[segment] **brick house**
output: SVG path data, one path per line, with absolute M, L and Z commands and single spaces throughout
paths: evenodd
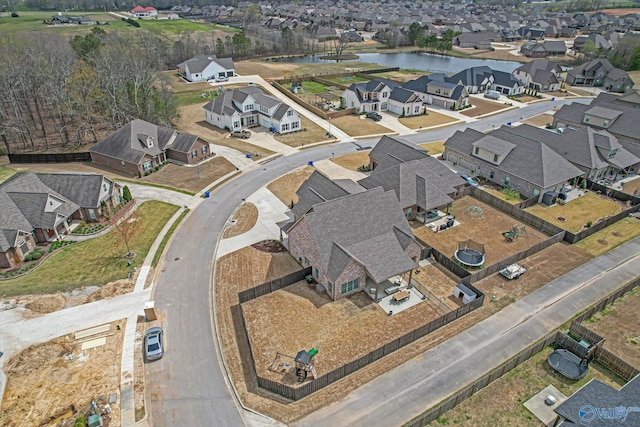
M 133 176 L 141 176 L 157 166 L 170 160 L 185 164 L 196 164 L 211 154 L 209 144 L 196 136 L 153 124 L 139 119 L 135 119 L 103 140 L 92 146 L 89 150 L 92 162 L 113 169 L 125 172 Z
M 36 244 L 57 240 L 69 233 L 68 223 L 75 218 L 90 221 L 99 219 L 102 214 L 102 205 L 113 207 L 121 202 L 121 190 L 119 185 L 105 176 L 94 174 L 46 174 L 26 172 L 16 174 L 0 185 L 0 268 L 12 268 L 21 264 L 26 254 L 35 248 Z

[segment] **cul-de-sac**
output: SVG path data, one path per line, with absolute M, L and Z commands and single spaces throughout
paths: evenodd
M 0 425 L 11 427 L 135 427 L 194 426 L 260 427 L 609 426 L 640 426 L 640 2 L 633 0 L 419 0 L 392 2 L 385 0 L 201 0 L 136 2 L 0 0 L 0 289 Z

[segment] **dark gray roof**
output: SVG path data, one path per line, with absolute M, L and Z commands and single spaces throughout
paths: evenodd
M 473 143 L 473 146 L 486 150 L 494 154 L 503 155 L 508 155 L 516 146 L 508 141 L 501 139 L 490 134 L 481 138 L 477 141 Z
M 276 120 L 280 120 L 284 117 L 286 113 L 290 108 L 289 106 L 285 104 L 281 104 L 276 110 L 273 115 L 272 117 Z
M 230 116 L 236 113 L 242 115 L 251 115 L 255 112 L 243 112 L 234 103 L 242 104 L 250 95 L 254 100 L 256 104 L 265 106 L 269 109 L 277 105 L 279 105 L 271 117 L 277 120 L 281 120 L 289 109 L 290 107 L 274 97 L 265 94 L 262 89 L 255 87 L 246 87 L 244 88 L 227 91 L 222 95 L 204 105 L 203 109 L 213 112 L 217 114 Z M 261 111 L 260 114 L 267 115 Z
M 457 132 L 445 142 L 445 147 L 453 149 L 459 152 L 473 157 L 476 162 L 486 163 L 490 167 L 502 170 L 513 176 L 521 178 L 542 188 L 546 188 L 569 180 L 575 177 L 583 175 L 582 171 L 565 159 L 544 143 L 534 138 L 540 129 L 526 125 L 515 127 L 504 126 L 492 132 L 491 136 L 510 142 L 516 146 L 499 165 L 493 164 L 472 156 L 474 143 L 483 138 L 486 134 L 470 129 Z M 533 137 L 531 132 L 536 132 Z
M 106 178 L 102 175 L 90 174 L 64 174 L 66 173 L 46 174 L 36 174 L 40 181 L 49 188 L 83 208 L 100 208 L 100 195 L 102 190 L 110 194 L 114 184 L 110 179 Z M 102 183 L 109 187 L 101 189 Z
M 494 79 L 494 84 L 506 87 L 523 86 L 524 84 L 510 73 L 502 71 L 493 71 Z
M 451 76 L 451 80 L 458 80 L 462 82 L 465 86 L 476 86 L 481 85 L 484 79 L 488 79 L 494 72 L 487 66 L 479 66 L 477 67 L 471 67 L 461 71 L 458 73 Z
M 234 69 L 233 59 L 229 57 L 225 58 L 217 58 L 216 55 L 211 55 L 201 54 L 179 64 L 178 66 L 183 69 L 188 68 L 190 73 L 200 73 L 205 70 L 207 66 L 213 62 L 217 63 L 217 64 L 226 69 Z
M 619 420 L 606 419 L 595 416 L 591 417 L 592 413 L 583 413 L 581 418 L 581 411 L 587 409 L 606 408 L 637 407 L 640 400 L 640 376 L 637 376 L 618 390 L 595 379 L 593 379 L 580 389 L 564 402 L 554 409 L 555 412 L 576 425 L 585 426 L 604 427 L 614 425 L 623 425 L 636 426 L 640 425 L 640 412 L 629 412 L 625 421 Z
M 414 240 L 414 236 L 394 193 L 379 188 L 342 197 L 313 205 L 313 210 L 305 215 L 303 220 L 307 225 L 313 243 L 330 281 L 336 281 L 343 270 L 352 260 L 362 265 L 366 270 L 369 277 L 378 283 L 415 268 L 416 264 L 404 251 L 409 243 Z
M 621 111 L 615 110 L 609 108 L 603 107 L 597 105 L 584 112 L 587 114 L 606 119 L 610 120 L 614 120 L 619 117 L 623 113 Z
M 377 173 L 389 167 L 405 162 L 424 158 L 428 156 L 428 152 L 418 146 L 399 137 L 395 137 L 383 136 L 369 154 L 370 159 L 377 161 L 378 163 L 372 174 Z
M 397 87 L 392 90 L 390 97 L 390 99 L 399 102 L 404 103 L 408 102 L 413 96 L 415 99 L 415 94 L 413 91 L 405 89 L 400 87 Z
M 560 68 L 558 64 L 547 59 L 535 59 L 535 60 L 528 62 L 517 68 L 513 71 L 522 71 L 534 76 L 537 71 L 543 71 L 550 72 L 554 70 L 559 72 Z
M 299 202 L 295 204 L 292 210 L 295 220 L 301 218 L 314 204 L 319 203 L 348 195 L 350 192 L 318 171 L 314 171 L 309 178 L 307 178 L 296 192 Z
M 168 148 L 174 151 L 184 153 L 188 153 L 192 151 L 192 147 L 198 139 L 198 137 L 193 135 L 187 134 L 179 133 L 175 138 Z
M 394 191 L 403 209 L 414 206 L 427 210 L 443 206 L 453 201 L 452 197 L 457 191 L 455 187 L 464 185 L 465 181 L 435 158 L 429 156 L 422 159 L 402 163 L 385 169 L 357 182 L 365 188 L 383 187 L 386 191 Z

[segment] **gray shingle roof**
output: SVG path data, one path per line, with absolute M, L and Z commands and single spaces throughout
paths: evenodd
M 479 66 L 477 67 L 471 67 L 461 71 L 451 77 L 452 80 L 457 80 L 461 81 L 463 85 L 470 86 L 477 86 L 482 84 L 484 79 L 488 79 L 494 72 L 487 66 Z
M 372 174 L 375 174 L 389 167 L 405 162 L 424 158 L 428 156 L 428 152 L 418 146 L 399 137 L 395 137 L 383 136 L 369 154 L 370 159 L 379 162 Z
M 185 69 L 188 68 L 190 73 L 201 73 L 208 66 L 213 62 L 217 63 L 222 67 L 226 69 L 234 69 L 233 59 L 229 57 L 223 58 L 217 58 L 216 55 L 211 55 L 201 54 L 179 64 L 178 67 Z
M 488 151 L 494 154 L 503 155 L 508 155 L 516 146 L 508 141 L 497 138 L 490 134 L 485 136 L 477 141 L 473 143 L 474 148 L 477 147 Z
M 412 232 L 393 192 L 378 188 L 316 204 L 311 212 L 307 213 L 302 221 L 306 222 L 314 245 L 330 280 L 335 281 L 351 259 L 363 265 L 370 277 L 378 283 L 415 268 L 416 264 L 404 251 L 408 243 L 413 240 Z M 398 234 L 406 236 L 399 240 Z
M 597 105 L 584 112 L 587 114 L 606 119 L 610 120 L 614 120 L 619 117 L 623 112 L 615 110 L 609 108 L 603 107 Z
M 416 97 L 415 93 L 413 91 L 405 89 L 400 87 L 395 87 L 391 93 L 390 99 L 398 102 L 405 103 L 411 100 Z

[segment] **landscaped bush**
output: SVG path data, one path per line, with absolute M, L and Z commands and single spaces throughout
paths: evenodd
M 65 241 L 60 241 L 52 242 L 49 249 L 50 251 L 51 252 L 59 248 L 75 243 L 77 241 L 67 240 L 63 240 Z
M 35 251 L 31 254 L 31 260 L 36 260 L 40 259 L 43 255 L 43 252 L 39 252 Z
M 32 261 L 33 259 L 33 255 L 32 253 L 28 253 L 24 258 L 24 261 Z
M 507 187 L 505 187 L 501 189 L 501 193 L 504 195 L 506 200 L 520 200 L 520 194 L 517 190 Z

